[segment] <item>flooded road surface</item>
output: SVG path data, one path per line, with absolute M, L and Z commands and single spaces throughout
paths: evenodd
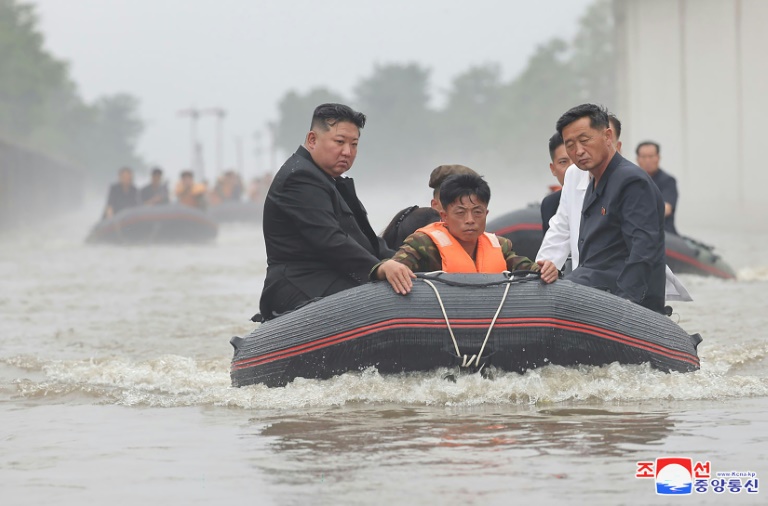
M 455 384 L 442 379 L 443 372 L 383 377 L 372 369 L 324 381 L 297 380 L 284 388 L 229 387 L 230 336 L 248 334 L 263 282 L 265 259 L 260 229 L 236 225 L 222 227 L 217 243 L 203 246 L 159 247 L 85 246 L 90 213 L 62 218 L 35 231 L 0 235 L 0 477 L 3 504 L 88 504 L 103 500 L 113 504 L 205 504 L 246 501 L 250 504 L 475 504 L 513 504 L 517 499 L 597 504 L 670 504 L 671 498 L 656 495 L 653 479 L 635 479 L 637 462 L 672 456 L 711 462 L 712 471 L 756 472 L 758 480 L 768 480 L 768 258 L 768 238 L 731 231 L 691 230 L 690 235 L 713 244 L 740 274 L 737 282 L 682 276 L 696 302 L 675 305 L 675 317 L 686 331 L 702 333 L 702 371 L 690 374 L 664 374 L 641 365 L 572 369 L 552 366 L 522 374 L 499 374 L 494 380 L 462 375 Z M 768 492 L 710 490 L 693 498 L 697 504 L 760 504 Z

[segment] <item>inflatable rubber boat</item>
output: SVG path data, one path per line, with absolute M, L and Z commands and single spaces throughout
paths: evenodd
M 524 208 L 509 212 L 493 219 L 489 220 L 486 226 L 486 231 L 506 237 L 512 241 L 515 253 L 534 260 L 543 241 L 543 229 L 539 204 L 532 204 Z
M 675 274 L 693 274 L 705 276 L 713 276 L 726 279 L 735 279 L 736 275 L 734 270 L 715 252 L 713 247 L 687 237 L 666 233 L 665 238 L 667 264 Z M 486 227 L 487 231 L 506 237 L 512 241 L 515 252 L 534 260 L 543 240 L 543 231 L 541 221 L 540 208 L 536 203 L 525 208 L 512 211 L 489 221 Z
M 233 222 L 256 223 L 262 223 L 263 203 L 252 202 L 248 201 L 226 201 L 219 204 L 210 206 L 207 211 L 210 217 L 218 223 Z
M 560 280 L 548 285 L 541 282 L 537 275 L 526 271 L 509 274 L 420 274 L 409 296 L 396 295 L 387 282 L 369 283 L 319 300 L 262 324 L 246 337 L 233 337 L 230 341 L 234 348 L 231 370 L 232 386 L 241 386 L 260 383 L 271 387 L 284 385 L 299 377 L 325 379 L 342 373 L 374 367 L 382 374 L 432 370 L 444 367 L 476 371 L 491 367 L 505 371 L 521 372 L 550 364 L 563 366 L 649 363 L 660 370 L 687 372 L 699 369 L 697 346 L 702 339 L 698 334 L 690 335 L 668 318 L 608 293 Z
M 90 243 L 136 244 L 149 243 L 197 243 L 211 241 L 216 238 L 218 231 L 218 224 L 203 212 L 193 208 L 179 204 L 168 204 L 164 205 L 135 207 L 123 210 L 115 215 L 96 224 L 86 240 Z

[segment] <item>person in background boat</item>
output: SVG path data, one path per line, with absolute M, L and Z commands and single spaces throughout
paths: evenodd
M 223 202 L 237 202 L 241 199 L 243 190 L 242 186 L 242 182 L 238 174 L 231 170 L 229 170 L 219 177 L 213 190 L 210 194 L 208 203 L 211 205 L 217 205 Z
M 382 259 L 391 257 L 393 253 L 375 233 L 369 223 L 366 210 L 357 196 L 353 180 L 343 176 L 353 165 L 357 154 L 360 132 L 366 121 L 365 115 L 341 104 L 326 103 L 318 106 L 314 111 L 309 131 L 304 142 L 277 172 L 266 196 L 263 215 L 263 232 L 268 266 L 260 301 L 260 318 L 267 321 L 317 298 L 331 295 L 365 283 L 372 268 Z
M 545 235 L 549 227 L 549 221 L 556 213 L 560 202 L 565 175 L 566 171 L 572 164 L 563 144 L 562 136 L 557 132 L 549 139 L 549 150 L 551 161 L 549 165 L 552 174 L 558 181 L 560 188 L 553 188 L 553 191 L 542 200 L 540 209 L 541 213 L 543 231 Z
M 194 207 L 202 210 L 206 208 L 206 192 L 207 188 L 204 183 L 196 183 L 194 180 L 194 173 L 188 170 L 181 173 L 180 180 L 176 185 L 175 193 L 178 203 L 191 207 Z
M 442 212 L 443 208 L 440 199 L 440 189 L 441 185 L 446 178 L 452 175 L 463 174 L 471 174 L 477 176 L 478 174 L 470 168 L 463 165 L 455 164 L 450 165 L 441 165 L 437 167 L 431 172 L 428 185 L 433 189 L 433 197 L 431 200 L 431 207 L 438 212 Z
M 133 171 L 128 167 L 123 167 L 118 172 L 118 182 L 111 185 L 109 190 L 107 202 L 101 219 L 110 218 L 121 211 L 128 208 L 139 206 L 139 198 L 138 191 L 133 182 Z
M 578 243 L 579 264 L 566 278 L 576 283 L 604 290 L 660 313 L 665 311 L 665 294 L 664 203 L 660 192 L 647 173 L 621 156 L 616 149 L 614 135 L 606 109 L 593 104 L 582 104 L 567 111 L 557 121 L 557 131 L 562 135 L 568 155 L 580 170 L 589 172 L 591 178 L 586 190 L 582 209 Z
M 650 141 L 645 141 L 638 144 L 636 150 L 637 162 L 640 167 L 648 173 L 661 192 L 665 205 L 665 231 L 677 235 L 675 224 L 675 215 L 678 198 L 678 192 L 676 179 L 661 169 L 659 165 L 660 159 L 660 147 L 658 143 Z
M 272 182 L 273 176 L 271 173 L 267 173 L 259 177 L 254 177 L 251 181 L 248 190 L 248 199 L 252 202 L 264 202 L 268 190 Z
M 405 295 L 410 292 L 415 272 L 443 271 L 461 273 L 500 273 L 505 271 L 525 270 L 540 271 L 541 279 L 547 283 L 555 281 L 559 275 L 557 269 L 551 261 L 534 262 L 515 253 L 510 240 L 485 232 L 490 196 L 490 188 L 483 178 L 475 174 L 459 174 L 450 176 L 442 182 L 439 195 L 442 207 L 440 214 L 443 221 L 430 224 L 411 234 L 393 257 L 375 266 L 371 271 L 370 279 L 387 280 L 396 293 Z
M 169 192 L 167 183 L 162 180 L 163 171 L 158 167 L 152 168 L 150 183 L 143 187 L 140 192 L 140 200 L 143 205 L 154 205 L 169 204 Z

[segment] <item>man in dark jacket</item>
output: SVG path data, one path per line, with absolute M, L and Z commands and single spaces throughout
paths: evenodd
M 560 188 L 543 198 L 540 208 L 543 232 L 546 234 L 549 227 L 549 220 L 556 214 L 560 201 L 566 171 L 572 163 L 568 155 L 564 146 L 562 136 L 557 132 L 549 139 L 549 150 L 551 161 L 549 166 L 552 174 L 558 181 Z
M 660 147 L 658 143 L 650 141 L 645 141 L 638 144 L 636 150 L 637 162 L 640 167 L 647 172 L 659 189 L 662 195 L 665 205 L 665 230 L 670 233 L 677 234 L 675 223 L 675 214 L 677 206 L 678 196 L 678 190 L 675 178 L 661 169 L 659 165 L 660 159 Z
M 561 133 L 569 156 L 579 169 L 590 172 L 592 178 L 585 193 L 579 235 L 580 265 L 566 278 L 578 283 L 604 290 L 658 312 L 663 312 L 665 299 L 664 203 L 660 192 L 647 173 L 621 156 L 614 147 L 614 134 L 609 124 L 607 110 L 591 103 L 572 108 L 557 121 L 557 130 Z
M 369 223 L 366 211 L 356 194 L 353 179 L 341 176 L 350 169 L 356 157 L 358 142 L 366 117 L 342 104 L 322 104 L 315 109 L 310 130 L 303 145 L 287 160 L 275 176 L 266 197 L 263 216 L 263 226 L 268 265 L 264 288 L 261 295 L 260 310 L 263 319 L 270 319 L 298 307 L 315 298 L 330 295 L 365 283 L 372 268 L 381 260 L 394 254 L 375 233 Z
M 140 194 L 140 200 L 143 205 L 154 205 L 169 204 L 169 191 L 166 183 L 162 181 L 162 169 L 155 167 L 151 173 L 151 182 L 141 189 Z
M 110 218 L 122 210 L 140 205 L 139 204 L 139 197 L 137 188 L 133 183 L 133 171 L 128 167 L 123 167 L 118 172 L 118 182 L 111 185 L 109 191 L 107 202 L 102 217 L 104 219 Z

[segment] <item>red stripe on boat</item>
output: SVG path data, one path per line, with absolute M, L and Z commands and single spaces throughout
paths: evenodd
M 543 231 L 542 223 L 523 223 L 509 226 L 499 229 L 493 232 L 494 234 L 499 235 L 504 235 L 510 233 L 521 231 Z
M 735 279 L 735 276 L 729 273 L 723 271 L 713 266 L 705 264 L 687 255 L 667 248 L 666 253 L 667 256 L 694 266 L 695 267 L 719 277 L 726 279 Z
M 402 328 L 446 328 L 444 321 L 440 319 L 411 318 L 389 320 L 346 331 L 310 342 L 258 356 L 236 361 L 232 365 L 232 370 L 239 370 L 289 358 L 381 331 Z M 552 327 L 568 330 L 575 330 L 602 338 L 625 344 L 676 360 L 700 366 L 698 357 L 685 352 L 670 349 L 657 344 L 648 342 L 619 333 L 587 324 L 552 318 L 499 318 L 494 326 L 503 328 L 526 327 Z M 458 328 L 487 328 L 491 319 L 457 319 L 450 322 L 452 326 Z

